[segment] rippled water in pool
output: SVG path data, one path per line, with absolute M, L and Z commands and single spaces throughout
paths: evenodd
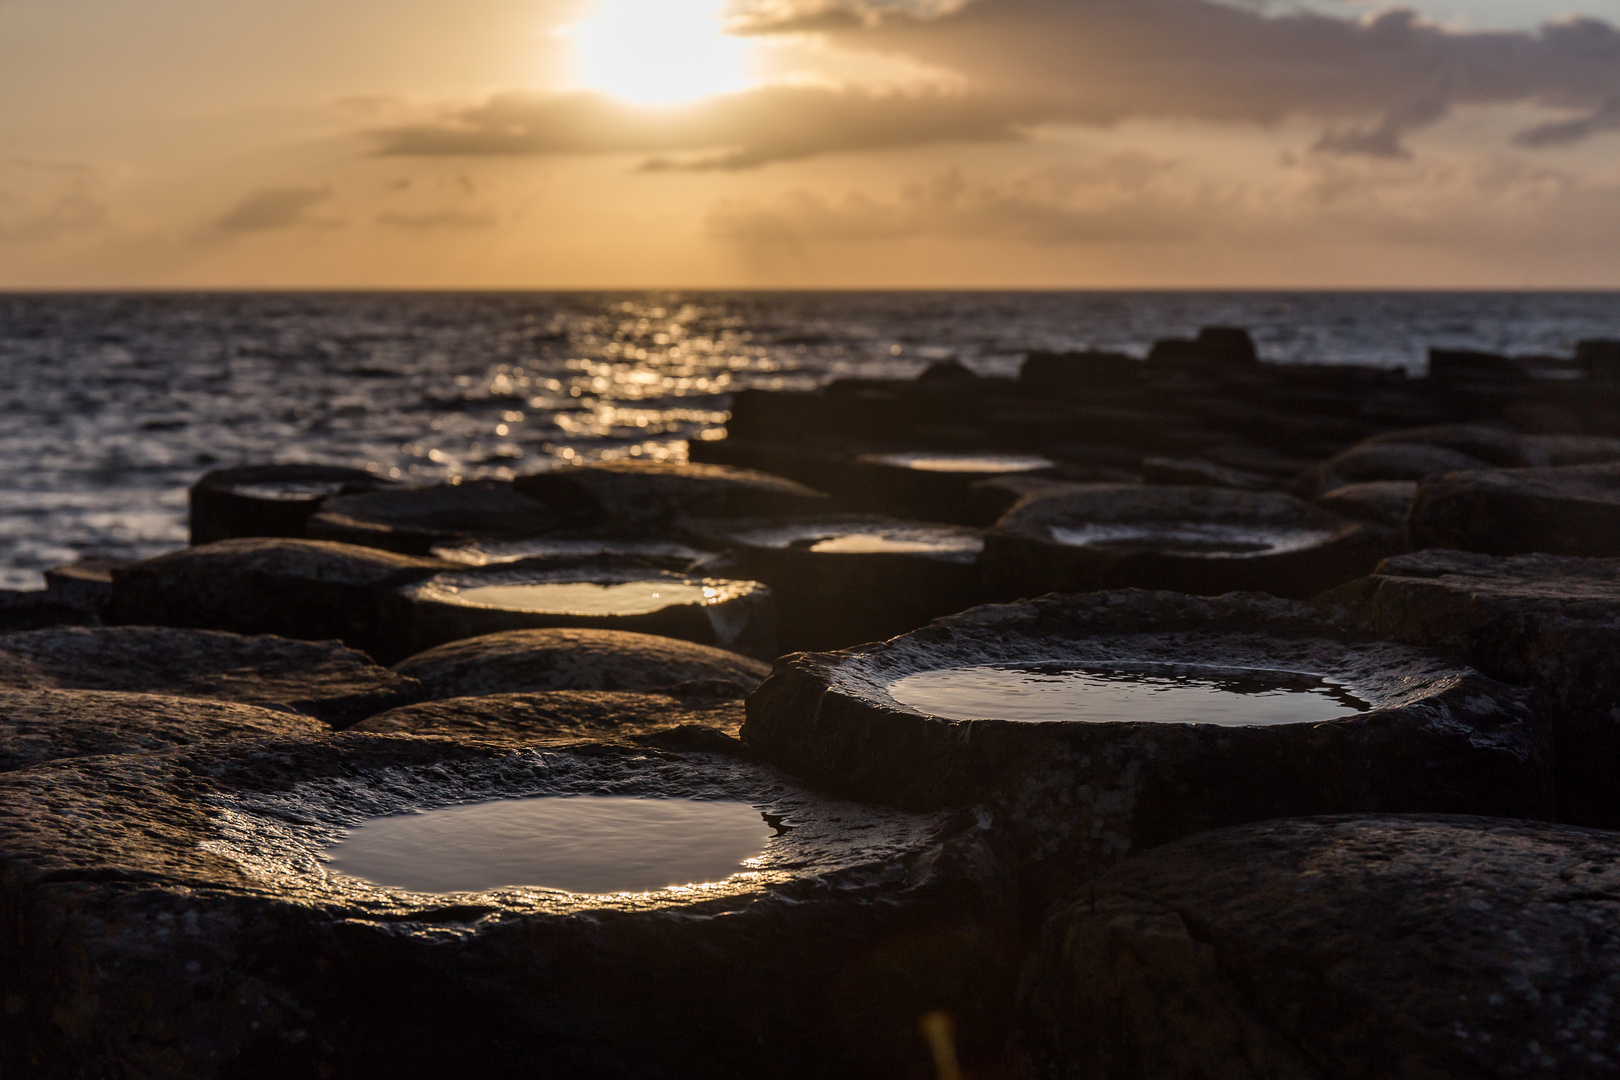
M 671 606 L 712 602 L 719 593 L 715 588 L 679 582 L 649 581 L 632 581 L 606 584 L 591 582 L 560 582 L 521 584 L 500 584 L 457 588 L 452 599 L 468 604 L 519 611 L 589 615 L 630 615 L 651 613 Z
M 499 800 L 374 819 L 356 827 L 325 853 L 329 869 L 377 884 L 416 892 L 447 893 L 525 886 L 588 894 L 650 891 L 672 886 L 723 881 L 762 853 L 773 832 L 758 809 L 744 802 L 602 796 L 561 796 Z
M 1083 665 L 1054 663 L 1033 663 L 1020 665 L 987 665 L 933 670 L 904 677 L 889 687 L 889 695 L 902 705 L 940 718 L 956 720 L 993 719 L 1027 722 L 1129 722 L 1196 723 L 1235 727 L 1327 721 L 1370 707 L 1334 683 L 1310 674 L 1260 669 L 1158 664 Z
M 1161 525 L 1104 523 L 1073 527 L 1054 527 L 1050 534 L 1057 543 L 1109 551 L 1153 550 L 1180 554 L 1219 557 L 1280 554 L 1304 549 L 1329 539 L 1333 534 L 1330 530 L 1222 524 L 1185 523 Z
M 877 463 L 930 472 L 1005 473 L 1025 472 L 1051 468 L 1055 465 L 1051 460 L 1033 455 L 925 453 L 870 454 L 861 459 Z

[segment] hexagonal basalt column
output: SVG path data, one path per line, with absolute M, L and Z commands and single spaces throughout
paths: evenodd
M 818 797 L 769 768 L 720 755 L 584 745 L 549 753 L 412 738 L 342 735 L 327 740 L 254 744 L 217 754 L 155 754 L 38 766 L 0 779 L 0 984 L 6 998 L 0 1052 L 8 1076 L 127 1075 L 194 1079 L 243 1075 L 578 1077 L 906 1076 L 926 1074 L 929 1056 L 917 1023 L 933 1011 L 953 1016 L 963 1058 L 999 1053 L 1018 955 L 1010 946 L 1012 900 L 989 834 L 973 815 L 912 814 Z
M 983 547 L 982 533 L 970 528 L 859 515 L 837 515 L 788 520 L 695 521 L 687 531 L 694 541 L 727 551 L 737 573 L 768 583 L 777 599 L 780 644 L 783 651 L 836 648 L 893 636 L 973 605 L 983 597 L 977 558 Z
M 512 630 L 563 627 L 628 631 L 696 641 L 767 658 L 776 656 L 775 605 L 770 590 L 760 582 L 685 575 L 631 560 L 591 559 L 459 570 L 443 573 L 399 587 L 388 599 L 386 623 L 399 638 L 395 654 L 410 654 L 451 641 Z
M 1172 589 L 1207 596 L 1238 590 L 1262 591 L 1302 599 L 1371 571 L 1378 559 L 1399 549 L 1398 537 L 1389 529 L 1344 519 L 1286 494 L 1205 487 L 1101 485 L 1026 501 L 1005 514 L 986 538 L 984 568 L 993 596 L 1032 596 L 1047 592 L 1131 587 Z
M 1356 638 L 1315 617 L 1304 605 L 1242 593 L 1211 599 L 1124 590 L 977 608 L 888 642 L 839 652 L 786 656 L 750 700 L 742 737 L 777 765 L 844 794 L 916 809 L 989 803 L 1014 833 L 1038 893 L 1051 899 L 1075 882 L 1128 854 L 1203 829 L 1268 817 L 1355 811 L 1448 811 L 1548 817 L 1553 811 L 1548 728 L 1533 692 L 1509 687 L 1418 649 Z

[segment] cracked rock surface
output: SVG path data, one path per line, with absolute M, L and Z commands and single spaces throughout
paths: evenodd
M 910 814 L 815 796 L 770 768 L 723 755 L 584 745 L 544 752 L 417 738 L 347 734 L 309 740 L 52 763 L 0 776 L 0 973 L 6 1000 L 0 1044 L 6 1075 L 178 1077 L 701 1077 L 929 1075 L 927 1054 L 916 1033 L 919 1015 L 942 1008 L 955 1015 L 964 1056 L 999 1051 L 1015 953 L 1007 949 L 1011 904 L 991 830 L 974 814 Z M 366 819 L 479 801 L 545 795 L 739 800 L 760 810 L 762 854 L 721 883 L 596 896 L 517 886 L 467 893 L 413 893 L 326 871 L 322 850 Z
M 1540 687 L 1555 701 L 1553 739 L 1557 765 L 1560 818 L 1577 824 L 1620 826 L 1620 793 L 1613 782 L 1620 762 L 1620 560 L 1536 554 L 1502 558 L 1476 553 L 1432 550 L 1386 559 L 1371 576 L 1330 593 L 1321 603 L 1338 618 L 1380 636 L 1461 656 L 1471 665 L 1496 678 Z
M 160 627 L 61 627 L 31 632 L 0 635 L 0 686 L 140 692 L 210 699 L 291 709 L 340 728 L 372 714 L 410 703 L 421 696 L 420 685 L 377 664 L 363 654 L 333 641 L 309 642 L 268 635 L 246 636 L 224 632 Z
M 128 754 L 190 746 L 228 738 L 318 738 L 329 731 L 326 725 L 308 716 L 228 702 L 214 702 L 151 694 L 86 690 L 24 689 L 0 686 L 0 773 L 58 759 L 98 755 Z
M 665 694 L 578 690 L 561 690 L 548 692 L 488 695 L 419 703 L 381 713 L 357 724 L 352 730 L 377 733 L 427 735 L 464 740 L 529 745 L 627 738 L 689 725 L 711 728 L 730 736 L 737 736 L 745 713 L 741 700 L 709 697 L 681 697 Z
M 1198 831 L 1263 818 L 1358 811 L 1436 811 L 1550 817 L 1553 811 L 1549 725 L 1536 692 L 1510 687 L 1433 653 L 1346 633 L 1300 603 L 1244 593 L 1212 598 L 1128 590 L 979 607 L 890 641 L 842 651 L 781 657 L 770 679 L 748 698 L 743 739 L 773 763 L 846 795 L 915 809 L 990 804 L 1012 832 L 1035 891 L 1050 899 L 1127 855 Z M 1337 719 L 1258 726 L 1069 720 L 947 719 L 897 701 L 890 690 L 902 677 L 983 665 L 1070 664 L 1104 669 L 1144 662 L 1321 676 L 1369 707 Z
M 1030 1078 L 1293 1080 L 1580 1078 L 1620 1076 L 1620 922 L 1620 835 L 1534 822 L 1454 816 L 1360 816 L 1267 822 L 1202 834 L 1133 858 L 1096 880 L 1050 919 L 1022 984 L 1018 1045 Z
M 769 665 L 733 652 L 670 638 L 622 631 L 583 629 L 539 629 L 510 631 L 447 643 L 411 657 L 394 666 L 394 671 L 421 681 L 431 699 L 556 690 L 656 691 L 679 687 L 716 696 L 743 696 L 770 673 Z

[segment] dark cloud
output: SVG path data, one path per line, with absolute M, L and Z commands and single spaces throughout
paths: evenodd
M 256 232 L 282 229 L 305 225 L 337 225 L 335 220 L 314 217 L 311 212 L 334 198 L 330 187 L 290 187 L 258 190 L 249 194 L 215 223 L 219 229 L 232 232 Z
M 380 131 L 380 149 L 393 154 L 647 153 L 652 168 L 735 168 L 832 152 L 1020 138 L 1035 126 L 1049 124 L 1106 126 L 1137 118 L 1271 125 L 1294 117 L 1320 121 L 1327 129 L 1315 148 L 1324 153 L 1400 158 L 1404 137 L 1462 106 L 1519 104 L 1577 113 L 1577 118 L 1537 127 L 1519 136 L 1525 146 L 1570 142 L 1620 126 L 1620 30 L 1599 20 L 1575 17 L 1534 31 L 1453 32 L 1399 10 L 1361 21 L 1302 11 L 1278 15 L 1210 0 L 972 0 L 938 15 L 839 5 L 753 22 L 746 30 L 757 35 L 816 33 L 843 49 L 900 57 L 956 74 L 967 88 L 957 92 L 880 93 L 847 88 L 767 87 L 674 110 L 640 110 L 597 95 L 504 95 L 420 124 Z

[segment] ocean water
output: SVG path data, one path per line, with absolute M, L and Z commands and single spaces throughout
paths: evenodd
M 303 461 L 356 465 L 423 481 L 454 476 L 511 476 L 560 458 L 638 456 L 680 459 L 688 440 L 722 432 L 732 391 L 746 387 L 807 388 L 847 375 L 910 377 L 932 361 L 953 357 L 984 374 L 1014 374 L 1026 349 L 1113 348 L 1142 352 L 1158 337 L 1189 334 L 1208 324 L 1247 325 L 1267 358 L 1283 362 L 1356 362 L 1421 370 L 1429 345 L 1564 355 L 1582 338 L 1620 335 L 1620 293 L 644 293 L 161 294 L 0 294 L 0 452 L 9 466 L 0 477 L 0 588 L 38 588 L 42 569 L 85 555 L 144 557 L 184 545 L 186 487 L 208 468 L 250 462 Z

